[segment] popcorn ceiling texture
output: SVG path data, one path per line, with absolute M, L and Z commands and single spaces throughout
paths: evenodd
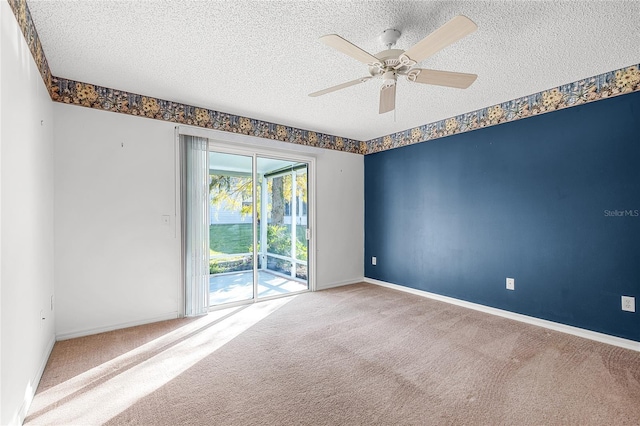
M 455 134 L 634 91 L 640 90 L 637 48 L 640 38 L 635 17 L 640 13 L 640 2 L 597 2 L 513 2 L 483 2 L 483 8 L 468 2 L 376 2 L 376 9 L 366 2 L 201 2 L 187 1 L 157 2 L 98 1 L 88 2 L 30 2 L 35 18 L 24 0 L 9 0 L 53 100 L 88 107 L 354 153 L 366 154 Z M 319 35 L 336 32 L 374 54 L 379 50 L 370 29 L 395 26 L 404 32 L 398 47 L 408 47 L 460 12 L 477 22 L 481 30 L 430 58 L 424 67 L 479 73 L 479 80 L 465 91 L 399 82 L 397 122 L 391 114 L 377 115 L 378 80 L 320 98 L 307 98 L 306 93 L 367 74 L 365 66 L 316 42 Z M 43 50 L 50 54 L 55 71 L 69 78 L 53 77 Z M 357 138 L 377 135 L 388 135 L 363 141 Z M 510 34 L 515 22 L 521 27 Z M 44 41 L 39 38 L 34 19 Z

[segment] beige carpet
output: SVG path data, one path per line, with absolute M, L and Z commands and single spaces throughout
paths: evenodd
M 588 424 L 611 425 L 640 425 L 640 353 L 590 341 L 373 285 L 359 284 L 216 312 L 198 319 L 168 321 L 56 343 L 25 424 L 248 425 L 495 425 Z

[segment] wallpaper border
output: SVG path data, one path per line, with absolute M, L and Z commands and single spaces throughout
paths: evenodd
M 121 113 L 211 129 L 237 133 L 313 147 L 330 149 L 359 154 L 365 154 L 367 150 L 365 142 L 345 138 L 235 115 L 128 92 L 57 77 L 52 78 L 51 96 L 54 101 L 108 111 Z
M 51 94 L 52 80 L 52 75 L 34 23 L 25 0 L 7 0 L 9 5 L 13 12 L 34 60 L 47 89 Z
M 541 114 L 634 92 L 640 91 L 640 64 L 630 66 L 559 86 L 554 88 L 453 117 L 448 118 L 367 141 L 367 154 L 374 153 L 470 131 L 534 116 Z
M 483 108 L 467 113 L 365 141 L 360 141 L 282 125 L 193 106 L 53 76 L 50 69 L 28 7 L 25 0 L 7 0 L 15 16 L 46 86 L 53 101 L 108 111 L 248 135 L 308 146 L 335 150 L 365 155 L 483 128 L 633 92 L 640 91 L 640 63 L 556 87 L 548 90 Z
M 368 150 L 365 142 L 322 133 L 240 116 L 143 95 L 53 76 L 50 69 L 26 0 L 7 0 L 15 16 L 49 93 L 53 101 L 166 121 L 243 134 L 301 145 L 335 150 L 364 155 Z

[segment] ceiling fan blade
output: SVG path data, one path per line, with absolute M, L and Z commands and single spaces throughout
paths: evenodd
M 335 34 L 331 34 L 320 37 L 320 41 L 333 48 L 363 63 L 368 64 L 380 62 L 379 59 L 341 37 Z
M 435 70 L 415 68 L 411 71 L 407 77 L 411 81 L 419 83 L 466 89 L 477 79 L 477 75 L 473 74 Z M 419 71 L 416 75 L 411 73 L 411 72 Z
M 396 89 L 396 84 L 388 87 L 383 87 L 380 92 L 380 99 L 379 114 L 382 114 L 391 111 L 395 109 Z
M 347 82 L 334 86 L 309 94 L 310 97 L 315 97 L 319 96 L 339 90 L 361 83 L 366 82 L 373 77 L 363 77 L 358 79 Z
M 436 53 L 442 49 L 470 34 L 477 29 L 477 25 L 464 15 L 459 15 L 449 21 L 403 53 L 409 58 L 417 63 Z

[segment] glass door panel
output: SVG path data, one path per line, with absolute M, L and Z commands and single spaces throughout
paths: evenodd
M 209 201 L 210 223 L 209 231 L 210 247 L 210 306 L 254 299 L 254 262 L 253 181 L 253 156 L 240 155 L 214 152 L 209 152 L 210 181 Z
M 256 192 L 259 196 L 256 204 L 258 213 L 258 253 L 257 294 L 258 298 L 285 294 L 308 289 L 307 193 L 307 164 L 303 163 L 257 157 L 257 188 Z

